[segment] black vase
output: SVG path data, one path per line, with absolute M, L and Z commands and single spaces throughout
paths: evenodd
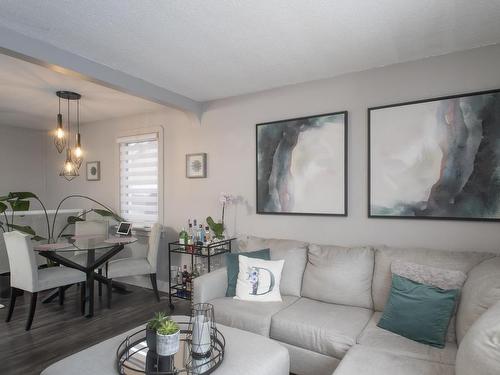
M 156 353 L 156 330 L 146 328 L 146 341 L 149 351 L 151 351 L 154 353 Z

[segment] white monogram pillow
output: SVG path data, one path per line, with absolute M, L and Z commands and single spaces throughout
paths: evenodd
M 236 288 L 236 295 L 234 299 L 249 301 L 268 302 L 281 302 L 280 285 L 282 269 L 284 264 L 284 260 L 270 261 L 252 258 L 250 258 L 239 254 L 239 271 Z

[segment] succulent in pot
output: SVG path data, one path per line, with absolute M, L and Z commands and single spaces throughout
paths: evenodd
M 159 327 L 156 332 L 156 350 L 158 355 L 163 356 L 169 356 L 174 354 L 178 352 L 180 343 L 180 329 L 177 323 L 171 319 L 168 318 L 163 321 Z
M 146 327 L 146 340 L 149 350 L 156 352 L 156 333 L 159 328 L 163 322 L 168 318 L 167 314 L 163 312 L 158 312 L 154 314 L 153 318 L 148 321 Z

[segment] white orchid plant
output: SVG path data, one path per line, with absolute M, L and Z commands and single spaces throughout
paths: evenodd
M 219 196 L 219 202 L 222 206 L 222 210 L 221 221 L 217 224 L 211 217 L 207 217 L 207 223 L 213 232 L 214 232 L 215 238 L 219 239 L 219 240 L 224 238 L 223 232 L 225 228 L 224 226 L 225 210 L 226 206 L 234 202 L 235 201 L 235 197 L 229 193 L 221 192 Z

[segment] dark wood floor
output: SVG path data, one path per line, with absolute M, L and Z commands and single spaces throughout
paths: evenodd
M 65 357 L 125 331 L 133 328 L 145 322 L 156 311 L 169 311 L 167 294 L 162 294 L 161 302 L 157 302 L 151 290 L 127 285 L 130 294 L 123 294 L 113 293 L 113 304 L 112 309 L 107 309 L 105 294 L 99 299 L 96 292 L 95 316 L 90 319 L 80 316 L 79 295 L 78 291 L 74 285 L 67 291 L 64 306 L 59 306 L 57 300 L 49 304 L 41 304 L 44 294 L 39 297 L 36 313 L 31 331 L 25 331 L 25 327 L 29 304 L 29 293 L 25 293 L 24 297 L 18 297 L 11 322 L 5 323 L 7 312 L 7 307 L 0 310 L 0 374 L 5 375 L 21 374 L 25 375 L 38 374 L 49 365 Z M 176 302 L 175 314 L 186 314 L 189 308 L 188 302 Z M 8 305 L 8 300 L 0 300 L 4 305 Z

